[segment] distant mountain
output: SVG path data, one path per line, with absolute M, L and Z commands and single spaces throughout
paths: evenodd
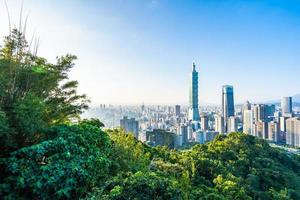
M 298 94 L 293 96 L 292 97 L 293 101 L 293 105 L 296 106 L 300 106 L 300 94 Z M 272 100 L 268 101 L 264 102 L 264 103 L 271 104 L 279 105 L 281 104 L 281 100 Z

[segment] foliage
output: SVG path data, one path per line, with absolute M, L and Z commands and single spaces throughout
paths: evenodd
M 138 172 L 134 174 L 129 173 L 127 176 L 119 177 L 110 182 L 108 188 L 112 188 L 106 193 L 102 194 L 98 199 L 107 199 L 122 200 L 139 199 L 143 200 L 154 199 L 160 200 L 169 199 L 182 199 L 182 194 L 178 186 L 178 182 L 166 177 L 160 176 L 157 174 L 150 172 L 144 173 Z
M 217 136 L 212 142 L 205 144 L 191 144 L 191 148 L 180 150 L 169 149 L 165 146 L 150 147 L 135 139 L 132 134 L 126 134 L 123 130 L 117 129 L 103 131 L 104 124 L 97 119 L 81 120 L 79 116 L 87 106 L 88 101 L 85 95 L 76 94 L 78 82 L 69 80 L 68 73 L 73 66 L 76 56 L 68 55 L 58 58 L 56 64 L 52 64 L 32 52 L 22 33 L 15 29 L 5 38 L 4 47 L 0 49 L 0 195 L 1 199 L 113 199 L 117 200 L 134 199 L 155 199 L 190 200 L 261 199 L 267 200 L 276 199 L 300 199 L 300 156 L 288 154 L 281 150 L 270 147 L 267 142 L 248 135 L 237 133 Z M 169 138 L 168 145 L 172 146 L 173 139 Z
M 28 199 L 39 198 L 43 199 L 79 197 L 84 194 L 103 178 L 107 173 L 110 162 L 108 158 L 110 142 L 106 134 L 99 128 L 104 125 L 98 120 L 85 120 L 76 125 L 70 123 L 78 121 L 80 115 L 87 106 L 88 100 L 85 95 L 77 94 L 77 81 L 69 80 L 68 73 L 74 65 L 75 56 L 67 54 L 66 56 L 58 57 L 55 64 L 50 63 L 45 59 L 36 55 L 36 49 L 32 53 L 23 33 L 14 28 L 4 40 L 4 46 L 0 48 L 0 178 L 0 196 L 9 199 L 16 199 L 23 198 Z
M 121 171 L 128 172 L 132 172 L 134 173 L 138 171 L 143 171 L 147 170 L 150 163 L 151 153 L 151 148 L 146 146 L 141 142 L 134 138 L 133 134 L 125 134 L 124 130 L 114 129 L 116 130 L 109 130 L 107 131 L 112 141 L 112 146 L 113 150 L 111 153 L 111 157 L 114 161 L 111 170 L 114 175 Z
M 6 196 L 7 199 L 18 199 L 22 197 L 44 199 L 61 199 L 79 197 L 83 195 L 97 184 L 103 182 L 106 178 L 111 162 L 108 158 L 110 150 L 110 142 L 107 134 L 95 126 L 86 123 L 82 125 L 62 126 L 54 127 L 47 131 L 53 138 L 32 146 L 22 148 L 12 153 L 9 158 L 0 161 L 6 163 L 5 173 L 10 175 L 3 180 L 4 183 L 0 185 L 1 196 Z
M 117 174 L 113 168 L 110 175 L 114 177 L 106 182 L 105 186 L 90 195 L 91 198 L 100 199 L 160 199 L 162 196 L 155 196 L 156 193 L 160 193 L 168 194 L 169 190 L 174 195 L 162 197 L 165 199 L 252 199 L 299 199 L 300 184 L 299 161 L 299 156 L 292 156 L 277 149 L 271 147 L 264 141 L 251 136 L 238 133 L 232 133 L 227 136 L 221 135 L 211 142 L 203 145 L 196 145 L 191 149 L 182 151 L 174 150 L 164 147 L 159 147 L 148 149 L 149 147 L 143 145 L 138 147 L 138 143 L 132 136 L 124 134 L 121 130 L 109 130 L 109 134 L 113 141 L 111 158 L 115 163 L 111 165 L 119 165 Z M 166 181 L 164 186 L 160 186 L 164 192 L 158 191 L 154 192 L 157 183 L 153 177 L 160 177 L 161 181 Z M 151 153 L 149 167 L 145 167 L 143 159 L 148 158 L 148 153 Z M 140 161 L 137 159 L 135 151 L 139 152 Z
M 14 148 L 12 150 L 40 142 L 43 138 L 40 134 L 40 129 L 47 125 L 52 125 L 69 122 L 77 119 L 82 112 L 87 106 L 88 100 L 85 95 L 81 95 L 77 94 L 78 81 L 69 81 L 68 73 L 74 65 L 75 56 L 67 54 L 66 56 L 59 57 L 56 64 L 52 64 L 30 52 L 30 48 L 23 34 L 16 29 L 13 29 L 10 35 L 4 38 L 4 45 L 0 50 L 0 108 L 6 115 L 11 131 L 16 137 L 11 137 L 17 141 L 0 141 L 3 143 L 14 143 Z

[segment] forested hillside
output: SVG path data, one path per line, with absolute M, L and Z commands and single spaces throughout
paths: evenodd
M 215 200 L 222 199 L 259 199 L 263 200 L 274 199 L 282 200 L 286 199 L 300 199 L 300 156 L 290 155 L 280 150 L 270 147 L 265 141 L 246 135 L 238 133 L 232 133 L 227 136 L 219 135 L 211 142 L 204 145 L 196 145 L 190 149 L 181 151 L 160 147 L 153 148 L 145 145 L 119 129 L 103 131 L 103 125 L 98 119 L 82 120 L 79 116 L 87 106 L 89 101 L 86 96 L 77 93 L 77 81 L 69 80 L 68 73 L 74 65 L 75 56 L 69 55 L 58 58 L 56 63 L 49 63 L 45 58 L 39 57 L 32 52 L 22 33 L 14 29 L 9 36 L 5 38 L 4 45 L 0 50 L 0 188 L 0 199 L 113 199 L 117 200 L 140 199 L 207 199 Z

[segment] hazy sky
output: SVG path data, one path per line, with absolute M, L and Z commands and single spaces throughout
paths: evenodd
M 225 84 L 233 84 L 236 102 L 253 101 L 261 101 L 279 99 L 284 96 L 300 93 L 300 1 L 253 0 L 249 1 L 227 0 L 194 0 L 85 0 L 42 0 L 24 0 L 24 15 L 29 13 L 28 36 L 32 36 L 34 31 L 40 38 L 40 46 L 39 55 L 45 57 L 50 61 L 54 61 L 56 56 L 71 53 L 77 55 L 79 59 L 71 73 L 71 78 L 79 80 L 80 86 L 79 90 L 89 96 L 94 104 L 103 103 L 171 103 L 188 104 L 188 92 L 189 76 L 192 66 L 192 61 L 196 63 L 199 74 L 199 96 L 200 102 L 221 103 L 221 87 Z M 4 1 L 0 0 L 0 38 L 8 34 L 8 24 Z M 18 18 L 22 0 L 7 0 L 13 22 L 18 25 Z

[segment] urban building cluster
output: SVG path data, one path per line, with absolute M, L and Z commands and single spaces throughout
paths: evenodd
M 234 90 L 232 85 L 224 85 L 222 88 L 222 103 L 221 107 L 199 107 L 198 100 L 198 73 L 194 63 L 190 77 L 189 98 L 189 107 L 179 105 L 171 106 L 147 106 L 143 105 L 136 108 L 134 118 L 129 113 L 130 118 L 124 114 L 120 120 L 120 125 L 126 132 L 134 134 L 135 137 L 143 142 L 153 146 L 164 145 L 174 148 L 178 148 L 196 142 L 201 144 L 213 140 L 216 135 L 221 134 L 227 134 L 231 132 L 242 132 L 279 144 L 286 144 L 295 147 L 300 147 L 300 120 L 298 112 L 293 112 L 293 106 L 292 97 L 283 97 L 280 104 L 252 104 L 248 101 L 243 105 L 235 105 L 234 100 Z M 101 107 L 105 109 L 105 106 L 101 105 Z

